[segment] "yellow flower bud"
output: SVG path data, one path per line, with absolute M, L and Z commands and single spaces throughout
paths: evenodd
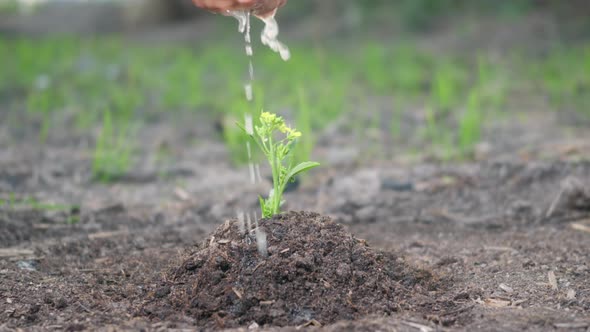
M 272 124 L 275 120 L 276 119 L 276 115 L 268 112 L 262 112 L 261 117 L 260 115 L 261 122 L 268 125 Z

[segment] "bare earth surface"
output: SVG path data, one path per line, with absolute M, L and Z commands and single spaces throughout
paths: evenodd
M 310 310 L 296 320 L 283 311 L 295 302 L 276 301 L 287 291 L 274 292 L 267 290 L 254 306 L 269 311 L 278 303 L 276 326 L 316 325 L 327 331 L 358 330 L 550 330 L 587 330 L 590 326 L 590 265 L 590 207 L 588 147 L 582 130 L 576 139 L 563 139 L 560 122 L 497 124 L 501 131 L 519 129 L 522 139 L 536 142 L 516 151 L 505 147 L 519 144 L 515 141 L 490 143 L 504 152 L 475 163 L 444 164 L 400 161 L 331 163 L 307 177 L 300 188 L 286 196 L 290 209 L 316 211 L 331 217 L 345 228 L 318 240 L 350 233 L 368 243 L 371 252 L 382 251 L 397 258 L 381 262 L 383 272 L 403 265 L 410 280 L 416 271 L 424 271 L 429 280 L 407 282 L 398 274 L 388 281 L 392 295 L 380 306 L 375 294 L 365 293 L 369 302 L 357 297 L 346 310 L 323 315 Z M 11 193 L 18 198 L 35 197 L 40 201 L 77 205 L 69 209 L 58 211 L 4 205 L 0 211 L 0 320 L 2 329 L 57 330 L 110 329 L 115 326 L 132 330 L 149 329 L 247 327 L 255 323 L 274 331 L 273 320 L 248 311 L 234 312 L 227 322 L 223 318 L 227 309 L 202 302 L 205 309 L 190 306 L 191 296 L 166 304 L 175 284 L 171 271 L 181 270 L 194 247 L 239 210 L 256 211 L 256 194 L 265 192 L 266 186 L 253 187 L 247 178 L 247 169 L 231 167 L 222 144 L 210 141 L 186 149 L 178 141 L 191 130 L 208 137 L 205 121 L 202 128 L 171 128 L 165 123 L 149 130 L 153 136 L 177 146 L 174 164 L 160 167 L 160 173 L 147 163 L 113 185 L 96 184 L 89 174 L 89 158 L 78 139 L 56 138 L 41 149 L 26 139 L 3 150 L 0 178 L 3 193 Z M 345 292 L 326 293 L 318 291 L 330 277 L 337 276 L 338 265 L 334 261 L 299 271 L 309 279 L 296 285 L 316 292 L 292 293 L 308 304 L 338 301 Z M 238 275 L 222 276 L 207 272 L 180 276 L 181 283 L 210 283 L 217 277 L 246 297 L 252 289 L 239 287 Z M 325 156 L 338 155 L 342 147 L 325 139 L 317 149 Z M 291 254 L 302 259 L 326 249 L 320 242 Z M 193 291 L 208 294 L 227 294 L 228 289 L 209 286 Z M 248 246 L 232 235 L 253 260 L 264 261 Z M 337 285 L 354 290 L 354 280 Z M 258 292 L 265 290 L 263 285 L 247 282 Z M 360 150 L 353 139 L 347 146 Z M 326 273 L 325 280 L 310 271 Z M 212 304 L 224 298 L 213 297 Z M 153 143 L 145 139 L 146 149 Z M 361 304 L 359 311 L 349 311 Z

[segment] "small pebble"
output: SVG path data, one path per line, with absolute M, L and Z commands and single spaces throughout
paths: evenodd
M 159 287 L 155 292 L 155 296 L 158 298 L 162 298 L 170 294 L 171 290 L 169 286 Z
M 63 309 L 67 307 L 68 305 L 67 300 L 66 302 L 65 298 L 60 298 L 56 301 L 55 302 L 55 308 L 59 309 Z
M 575 290 L 571 289 L 570 288 L 567 292 L 566 297 L 568 300 L 574 300 L 576 298 L 576 294 Z
M 514 290 L 510 287 L 507 285 L 502 283 L 502 284 L 499 285 L 499 288 L 507 293 L 509 293 L 509 294 L 514 292 Z
M 36 271 L 36 262 L 31 260 L 24 260 L 22 261 L 18 261 L 17 263 L 17 267 L 24 270 L 31 271 Z
M 414 191 L 414 183 L 409 181 L 399 181 L 392 179 L 385 179 L 381 181 L 381 189 L 384 190 L 388 190 L 402 192 Z

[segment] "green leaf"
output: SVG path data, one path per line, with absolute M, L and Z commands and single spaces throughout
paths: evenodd
M 320 163 L 316 162 L 306 161 L 308 162 L 303 162 L 299 164 L 290 170 L 285 179 L 285 183 L 286 183 L 292 178 L 298 174 L 306 171 L 316 167 L 320 165 Z
M 267 201 L 261 196 L 259 196 L 259 200 L 261 208 L 262 218 L 270 218 L 273 216 L 273 212 L 271 210 L 268 206 Z
M 265 200 L 264 200 L 262 196 L 259 196 L 259 201 L 261 209 L 262 218 L 266 218 L 267 217 L 265 212 L 266 208 Z

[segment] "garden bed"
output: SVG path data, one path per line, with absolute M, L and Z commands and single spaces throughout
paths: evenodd
M 532 167 L 513 163 L 452 168 L 454 181 L 441 180 L 449 171 L 449 167 L 417 166 L 401 170 L 395 167 L 373 167 L 342 174 L 347 183 L 324 183 L 320 191 L 341 199 L 328 200 L 322 205 L 343 227 L 317 214 L 290 213 L 259 223 L 267 234 L 269 258 L 260 257 L 254 239 L 249 245 L 233 221 L 225 222 L 204 200 L 182 201 L 163 207 L 121 205 L 98 209 L 82 208 L 79 224 L 65 224 L 72 212 L 26 211 L 2 212 L 3 234 L 17 234 L 6 223 L 17 225 L 26 237 L 12 237 L 1 250 L 0 273 L 2 278 L 0 312 L 4 326 L 56 330 L 94 329 L 107 325 L 138 329 L 202 328 L 321 325 L 327 330 L 395 326 L 404 331 L 441 326 L 467 330 L 486 327 L 517 331 L 524 328 L 551 329 L 566 327 L 587 328 L 590 303 L 588 252 L 590 219 L 587 197 L 561 183 L 566 178 L 589 179 L 590 164 L 582 162 L 541 162 Z M 316 187 L 307 187 L 288 196 L 292 205 L 307 204 Z M 412 181 L 419 188 L 391 188 L 392 175 Z M 369 189 L 371 178 L 378 180 L 374 193 Z M 345 190 L 351 182 L 358 191 Z M 231 197 L 222 204 L 232 205 Z

